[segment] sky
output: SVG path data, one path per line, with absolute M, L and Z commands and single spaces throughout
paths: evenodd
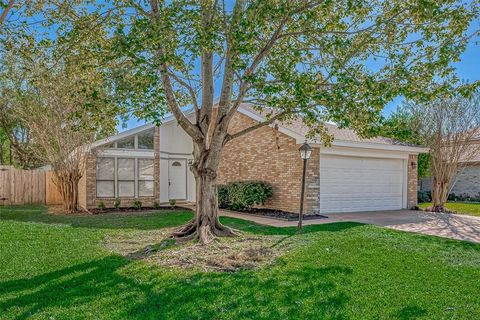
M 458 77 L 462 80 L 469 82 L 480 81 L 480 43 L 471 42 L 467 47 L 465 52 L 462 54 L 461 61 L 453 64 L 456 69 Z M 402 98 L 398 98 L 387 104 L 382 113 L 387 116 L 399 106 L 402 102 Z M 145 123 L 144 121 L 140 121 L 136 119 L 130 119 L 124 126 L 120 125 L 118 129 L 121 131 L 132 128 Z M 473 24 L 478 26 L 480 24 L 480 20 L 473 23 Z

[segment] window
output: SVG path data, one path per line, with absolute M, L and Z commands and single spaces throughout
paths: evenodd
M 97 197 L 102 198 L 127 197 L 131 198 L 138 197 L 154 197 L 154 159 L 138 158 L 140 159 L 132 158 L 97 157 Z
M 114 186 L 115 182 L 115 158 L 104 158 L 98 157 L 96 164 L 96 176 L 97 180 L 96 185 L 96 189 L 97 197 L 115 197 L 115 190 Z
M 134 149 L 135 147 L 135 136 L 131 136 L 117 142 L 117 148 L 124 149 Z
M 154 161 L 150 159 L 138 159 L 138 192 L 140 197 L 149 196 L 154 196 Z
M 138 149 L 154 149 L 154 130 L 150 130 L 145 132 L 140 133 L 137 135 L 138 143 Z
M 118 197 L 135 197 L 135 159 L 131 158 L 118 158 L 117 163 L 117 171 Z

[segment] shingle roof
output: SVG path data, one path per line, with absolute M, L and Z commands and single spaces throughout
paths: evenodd
M 415 146 L 415 145 L 399 141 L 389 138 L 383 137 L 361 138 L 353 129 L 339 128 L 336 124 L 324 123 L 328 131 L 334 138 L 334 140 L 338 141 L 357 142 L 372 143 L 388 145 Z M 289 120 L 285 122 L 281 122 L 282 126 L 294 132 L 303 136 L 307 134 L 310 129 L 303 122 L 301 118 L 294 118 L 296 119 Z M 250 105 L 242 105 L 242 109 L 243 108 L 260 116 L 265 116 L 268 112 L 261 112 L 254 108 Z

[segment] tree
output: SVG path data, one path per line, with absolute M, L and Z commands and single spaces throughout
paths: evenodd
M 216 236 L 226 236 L 235 234 L 218 221 L 216 185 L 217 171 L 223 148 L 230 141 L 263 126 L 300 116 L 311 128 L 311 135 L 321 133 L 326 142 L 329 138 L 323 125 L 324 121 L 334 121 L 343 126 L 350 126 L 364 136 L 378 120 L 385 104 L 400 94 L 409 97 L 429 94 L 428 85 L 437 77 L 455 79 L 449 62 L 458 60 L 472 34 L 466 34 L 471 20 L 478 16 L 477 2 L 466 4 L 459 1 L 323 1 L 239 0 L 231 5 L 225 1 L 151 1 L 141 2 L 117 0 L 112 3 L 118 22 L 114 33 L 116 58 L 123 61 L 123 69 L 118 71 L 119 79 L 133 79 L 133 82 L 119 81 L 118 90 L 135 88 L 135 82 L 156 102 L 152 108 L 145 102 L 137 112 L 145 118 L 160 120 L 156 115 L 171 111 L 180 125 L 194 142 L 192 170 L 196 180 L 197 202 L 195 218 L 173 234 L 180 239 L 199 239 L 201 243 L 208 243 Z M 252 102 L 267 115 L 268 120 L 236 133 L 228 132 L 230 122 L 243 102 Z M 190 121 L 181 108 L 189 103 L 195 111 L 195 121 Z M 130 101 L 134 101 L 139 90 L 133 90 Z
M 394 139 L 395 140 L 421 146 L 425 145 L 425 142 L 420 134 L 418 124 L 413 114 L 409 112 L 405 106 L 401 106 L 386 118 L 381 120 L 379 128 L 372 133 L 373 134 Z M 417 170 L 419 178 L 425 177 L 429 175 L 430 161 L 430 155 L 427 153 L 422 153 L 418 155 L 418 165 Z
M 4 9 L 1 11 L 0 18 L 0 26 L 5 21 L 7 16 L 9 12 L 12 8 L 14 6 L 15 2 L 14 0 L 10 0 L 5 4 L 2 0 L 1 7 Z
M 480 151 L 480 145 L 471 142 L 474 138 L 478 138 L 480 134 L 480 94 L 476 93 L 470 98 L 466 98 L 459 94 L 448 97 L 438 98 L 431 102 L 423 103 L 409 103 L 409 110 L 416 120 L 418 131 L 424 143 L 429 149 L 431 161 L 430 172 L 432 176 L 432 204 L 431 211 L 442 212 L 446 211 L 445 206 L 454 176 L 466 166 Z
M 33 142 L 32 150 L 36 158 L 52 166 L 54 181 L 63 198 L 65 213 L 77 212 L 78 183 L 84 172 L 84 155 L 93 141 L 113 133 L 117 124 L 117 116 L 121 110 L 112 95 L 112 84 L 108 75 L 108 68 L 98 56 L 93 54 L 91 48 L 105 40 L 105 30 L 101 28 L 84 28 L 83 19 L 77 21 L 69 24 L 68 32 L 57 35 L 55 40 L 43 39 L 39 40 L 32 36 L 15 39 L 11 39 L 2 57 L 0 90 L 2 104 L 12 120 L 18 122 L 22 128 L 28 127 L 30 138 Z

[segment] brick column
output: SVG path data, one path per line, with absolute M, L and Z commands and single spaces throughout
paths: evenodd
M 409 155 L 408 160 L 407 166 L 408 170 L 407 179 L 407 208 L 411 209 L 417 206 L 417 186 L 418 184 L 417 179 L 418 175 L 417 172 L 418 162 L 417 155 Z
M 317 148 L 313 148 L 311 156 L 307 163 L 306 178 L 306 197 L 305 201 L 306 207 L 305 214 L 318 214 L 320 211 L 320 148 L 316 147 Z

